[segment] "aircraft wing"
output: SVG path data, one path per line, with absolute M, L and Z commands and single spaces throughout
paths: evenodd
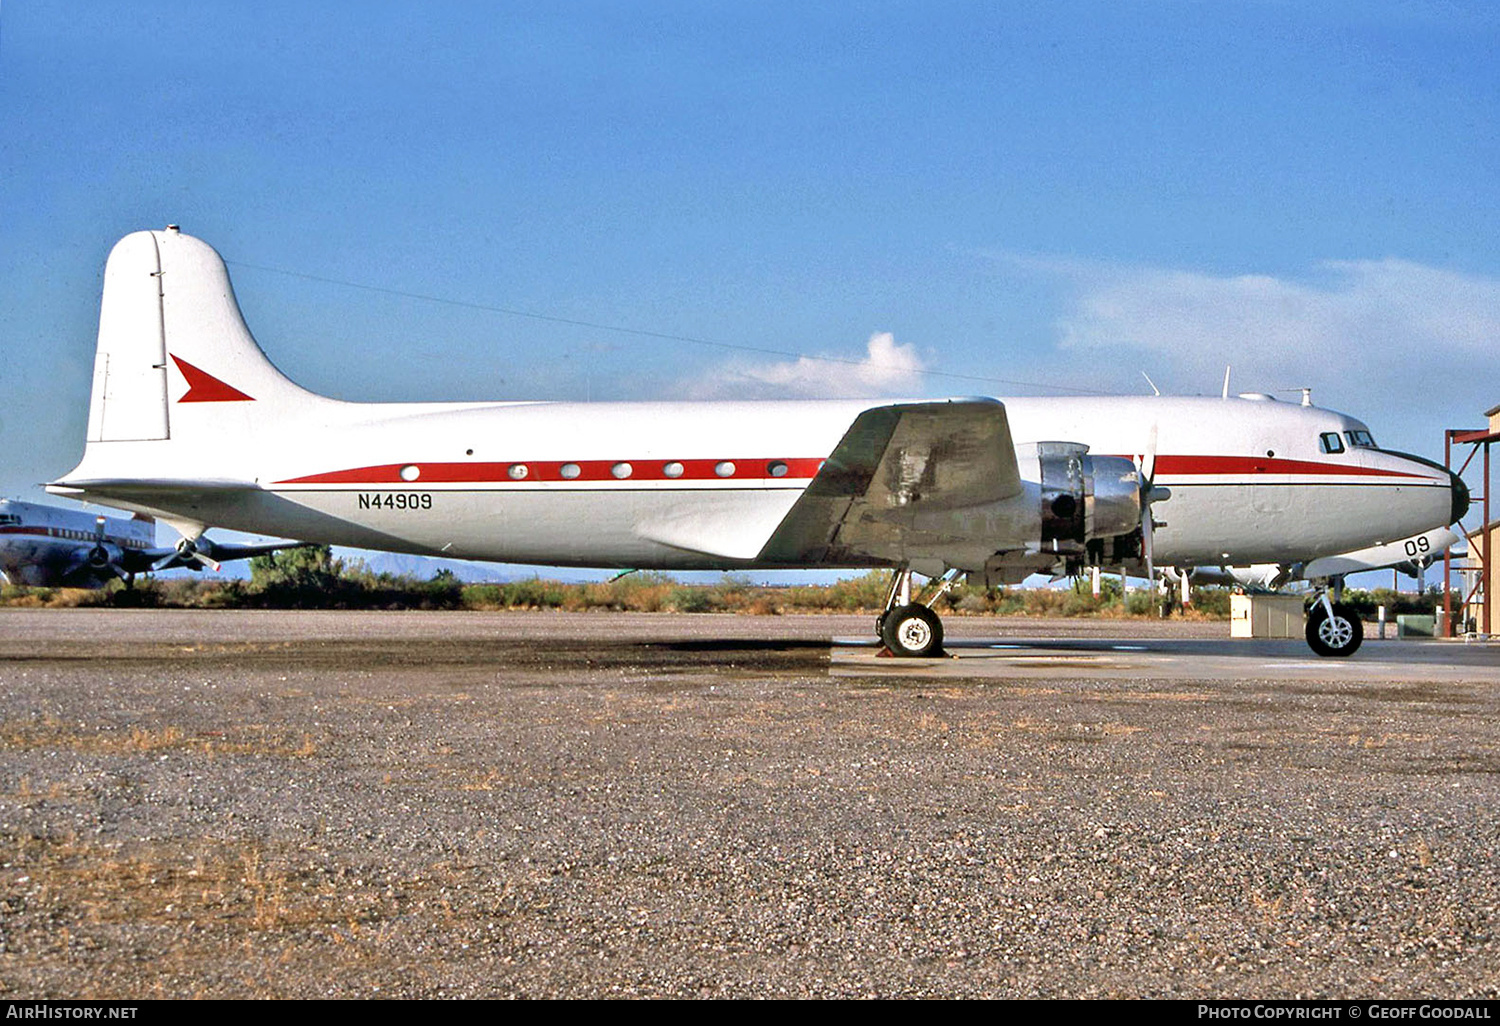
M 160 547 L 144 550 L 126 550 L 121 553 L 120 565 L 127 573 L 136 574 L 186 567 L 197 570 L 206 566 L 216 571 L 221 563 L 248 558 L 285 549 L 300 547 L 309 544 L 290 541 L 248 544 L 217 543 L 203 537 L 190 547 Z
M 908 557 L 910 535 L 931 533 L 924 524 L 933 515 L 985 505 L 1014 497 L 1023 489 L 1004 405 L 989 398 L 888 405 L 861 412 L 759 554 L 761 561 L 796 564 L 837 563 L 857 557 L 902 561 Z
M 242 544 L 212 543 L 207 554 L 216 561 L 225 562 L 251 558 L 291 548 L 310 547 L 312 543 L 288 541 L 281 541 L 273 543 Z M 199 544 L 201 552 L 205 540 L 200 540 Z
M 1422 535 L 1337 556 L 1314 559 L 1302 567 L 1301 576 L 1306 580 L 1387 568 L 1396 568 L 1414 577 L 1419 568 L 1425 568 L 1460 540 L 1460 536 L 1449 528 L 1437 528 Z
M 1381 545 L 1295 564 L 1259 564 L 1235 567 L 1196 567 L 1191 576 L 1196 583 L 1232 586 L 1236 585 L 1252 590 L 1275 591 L 1298 581 L 1313 581 L 1363 572 L 1393 568 L 1413 578 L 1461 540 L 1451 528 L 1436 528 L 1423 534 Z

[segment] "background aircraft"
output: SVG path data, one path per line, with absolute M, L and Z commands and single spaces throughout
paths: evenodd
M 131 584 L 137 574 L 178 568 L 220 570 L 222 562 L 243 559 L 302 544 L 294 542 L 255 544 L 221 544 L 204 537 L 182 540 L 176 546 L 158 547 L 155 543 L 155 518 L 139 513 L 130 518 L 96 515 L 80 510 L 14 500 L 0 500 L 0 574 L 7 583 L 31 586 L 97 588 L 116 578 Z
M 1387 569 L 1395 569 L 1408 576 L 1421 580 L 1424 571 L 1443 556 L 1444 552 L 1461 540 L 1456 531 L 1443 527 L 1397 541 L 1337 555 L 1296 562 L 1259 564 L 1247 566 L 1209 566 L 1193 568 L 1190 576 L 1193 583 L 1244 587 L 1248 590 L 1274 591 L 1300 583 L 1342 579 L 1348 574 Z M 1168 568 L 1162 573 L 1169 583 L 1179 586 L 1184 574 L 1173 568 Z

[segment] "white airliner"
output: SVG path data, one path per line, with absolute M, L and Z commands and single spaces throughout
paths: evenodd
M 306 392 L 274 369 L 245 326 L 222 260 L 209 245 L 171 228 L 129 235 L 115 246 L 106 269 L 87 443 L 81 464 L 48 489 L 157 515 L 192 540 L 208 525 L 366 548 L 482 560 L 596 567 L 679 569 L 890 567 L 898 571 L 879 629 L 889 649 L 900 655 L 930 655 L 941 648 L 942 624 L 926 603 L 910 600 L 911 572 L 936 579 L 938 590 L 962 573 L 990 583 L 1019 582 L 1034 572 L 1074 572 L 1086 566 L 1229 565 L 1308 559 L 1402 538 L 1457 520 L 1470 501 L 1461 481 L 1433 462 L 1378 449 L 1364 423 L 1331 411 L 1256 398 L 963 398 L 935 401 L 349 403 Z M 1349 633 L 1352 614 L 1324 599 L 1316 611 L 1335 640 Z
M 292 542 L 244 545 L 215 543 L 205 537 L 185 538 L 175 547 L 156 547 L 154 518 L 138 512 L 133 518 L 111 517 L 20 500 L 0 500 L 0 576 L 6 583 L 30 586 L 96 588 L 117 577 L 130 585 L 137 574 L 183 567 L 219 571 L 222 562 L 247 558 L 297 545 Z

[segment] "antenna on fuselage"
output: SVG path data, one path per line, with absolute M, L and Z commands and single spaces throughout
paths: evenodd
M 1161 392 L 1154 382 L 1146 372 L 1142 369 L 1141 373 L 1152 389 L 1154 394 L 1160 396 Z
M 1221 397 L 1227 400 L 1229 397 L 1230 375 L 1231 365 L 1226 365 L 1226 369 L 1224 377 L 1223 387 Z
M 1299 387 L 1295 388 L 1282 389 L 1281 392 L 1298 392 L 1302 395 L 1300 405 L 1304 407 L 1311 407 L 1313 404 L 1311 397 L 1312 387 Z

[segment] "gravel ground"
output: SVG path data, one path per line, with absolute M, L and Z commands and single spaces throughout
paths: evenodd
M 491 996 L 1497 997 L 1500 696 L 1491 685 L 1236 680 L 829 678 L 827 638 L 868 633 L 866 618 L 488 614 L 182 613 L 0 610 L 0 992 L 4 997 Z M 952 620 L 950 632 L 1201 634 L 1224 625 Z

